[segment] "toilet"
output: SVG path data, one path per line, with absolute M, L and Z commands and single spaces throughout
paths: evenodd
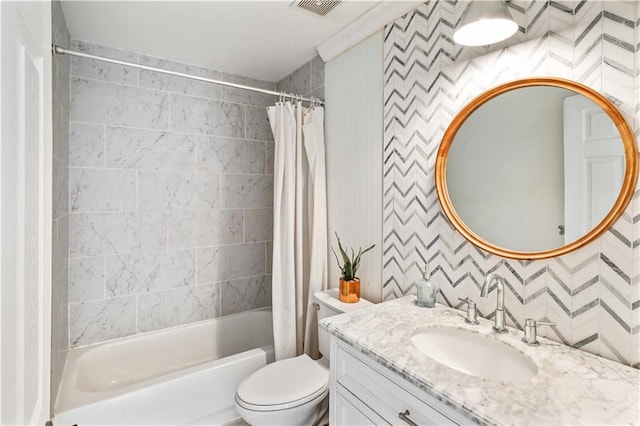
M 328 411 L 330 334 L 319 327 L 318 332 L 320 352 L 322 356 L 319 360 L 313 360 L 305 354 L 296 357 L 278 361 L 265 366 L 242 381 L 237 390 L 235 398 L 237 411 L 245 421 L 252 425 L 287 425 L 317 425 Z M 372 303 L 362 298 L 356 303 L 345 303 L 338 301 L 338 289 L 331 289 L 314 293 L 314 299 L 317 306 L 318 322 L 325 318 L 372 305 Z

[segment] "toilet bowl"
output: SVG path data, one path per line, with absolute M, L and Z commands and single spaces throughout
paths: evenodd
M 323 356 L 318 360 L 314 360 L 304 354 L 296 357 L 278 361 L 264 367 L 245 379 L 239 386 L 235 396 L 236 408 L 241 417 L 251 425 L 277 425 L 281 426 L 298 425 L 316 425 L 323 419 L 328 409 L 329 379 L 329 362 L 330 336 L 325 330 L 318 330 L 320 352 Z M 338 301 L 338 289 L 332 289 L 321 292 L 315 292 L 314 297 L 317 308 L 318 320 L 371 305 L 369 301 L 362 299 L 357 303 L 345 303 Z

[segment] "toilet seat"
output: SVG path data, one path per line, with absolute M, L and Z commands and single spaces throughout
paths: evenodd
M 283 360 L 270 364 L 251 375 L 240 384 L 236 396 L 237 403 L 244 408 L 255 411 L 273 411 L 293 408 L 307 403 L 320 397 L 324 398 L 328 392 L 329 374 L 328 369 L 306 355 L 302 355 L 297 357 Z

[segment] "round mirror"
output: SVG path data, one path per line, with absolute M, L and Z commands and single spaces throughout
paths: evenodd
M 638 151 L 632 132 L 617 108 L 599 93 L 579 83 L 555 78 L 532 78 L 507 83 L 485 92 L 473 100 L 458 113 L 445 133 L 436 158 L 436 188 L 443 210 L 455 228 L 473 244 L 491 253 L 514 259 L 542 259 L 561 255 L 573 251 L 600 236 L 620 217 L 632 197 L 638 174 Z

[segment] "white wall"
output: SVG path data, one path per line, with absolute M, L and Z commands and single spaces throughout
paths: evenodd
M 327 185 L 329 245 L 337 247 L 334 231 L 339 233 L 343 245 L 357 248 L 376 244 L 374 250 L 364 255 L 358 275 L 362 279 L 361 296 L 375 302 L 380 301 L 382 296 L 382 193 L 383 135 L 383 33 L 381 31 L 325 64 L 326 133 L 327 155 Z M 329 252 L 329 287 L 337 287 L 340 273 L 332 253 Z

